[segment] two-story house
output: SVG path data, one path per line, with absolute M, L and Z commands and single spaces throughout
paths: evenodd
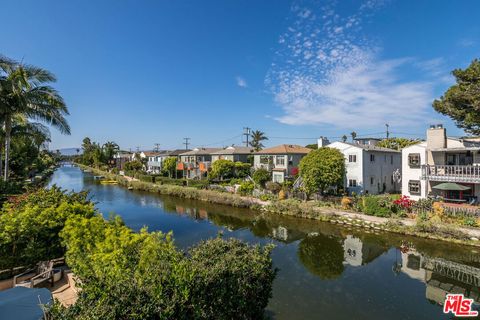
M 120 170 L 123 170 L 124 168 L 125 163 L 132 161 L 133 157 L 133 154 L 129 152 L 123 151 L 118 151 L 114 156 L 115 167 Z
M 403 164 L 402 173 L 402 194 L 406 195 L 415 200 L 428 197 L 440 198 L 452 202 L 475 202 L 480 194 L 480 142 L 476 139 L 447 137 L 446 130 L 442 125 L 433 125 L 427 131 L 427 140 L 405 148 L 402 151 Z
M 235 162 L 241 162 L 245 163 L 249 162 L 249 157 L 253 155 L 254 149 L 250 147 L 236 146 L 230 146 L 223 149 L 212 153 L 212 163 L 216 161 L 221 159 L 228 160 Z
M 163 162 L 168 158 L 173 157 L 177 159 L 179 154 L 181 154 L 189 151 L 191 150 L 185 149 L 175 149 L 177 150 L 167 151 L 161 151 L 148 154 L 149 155 L 145 154 L 145 156 L 148 156 L 147 168 L 147 172 L 156 174 L 160 173 L 163 167 Z
M 254 153 L 254 167 L 256 170 L 260 168 L 266 169 L 272 173 L 272 181 L 282 183 L 287 179 L 292 178 L 298 174 L 298 167 L 300 160 L 313 150 L 302 146 L 283 144 L 277 146 L 265 149 Z
M 177 170 L 181 171 L 183 172 L 183 176 L 189 179 L 201 179 L 206 177 L 207 173 L 211 166 L 212 158 L 212 153 L 222 150 L 222 148 L 205 148 L 194 148 L 193 150 L 179 154 L 179 161 L 177 164 Z
M 345 188 L 350 193 L 354 192 L 357 194 L 376 194 L 388 192 L 400 192 L 400 184 L 394 177 L 395 171 L 399 177 L 400 175 L 402 157 L 400 152 L 396 150 L 376 146 L 378 139 L 358 139 L 354 143 L 344 142 L 334 142 L 328 145 L 328 147 L 337 149 L 341 151 L 345 158 L 346 175 L 345 180 Z

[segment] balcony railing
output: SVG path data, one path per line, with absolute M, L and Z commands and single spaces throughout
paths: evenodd
M 159 161 L 148 161 L 147 164 L 147 166 L 152 167 L 161 167 L 162 165 L 163 164 Z
M 480 166 L 468 165 L 422 165 L 422 180 L 439 181 L 455 182 L 476 183 L 480 183 Z

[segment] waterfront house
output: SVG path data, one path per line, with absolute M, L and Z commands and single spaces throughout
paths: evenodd
M 430 127 L 427 131 L 427 140 L 402 149 L 403 166 L 402 171 L 402 194 L 406 195 L 415 200 L 428 197 L 441 198 L 449 202 L 469 202 L 474 203 L 480 194 L 480 143 L 477 139 L 447 137 L 446 130 L 441 124 Z
M 120 170 L 123 170 L 124 168 L 125 163 L 132 161 L 133 157 L 133 154 L 129 152 L 122 151 L 119 151 L 114 155 L 114 159 L 115 167 Z
M 298 167 L 300 160 L 313 150 L 302 146 L 283 144 L 277 146 L 265 149 L 254 153 L 254 167 L 256 170 L 261 168 L 267 170 L 272 173 L 272 181 L 282 183 L 287 179 L 292 178 L 298 174 Z
M 212 153 L 222 150 L 222 148 L 205 148 L 195 148 L 191 151 L 185 152 L 179 154 L 179 161 L 177 164 L 177 170 L 182 171 L 185 178 L 192 179 L 201 179 L 206 177 L 208 171 L 211 167 L 212 159 Z
M 150 155 L 149 154 L 147 165 L 147 172 L 157 174 L 161 172 L 163 166 L 163 162 L 168 158 L 173 157 L 177 159 L 179 154 L 184 153 L 189 151 L 191 150 L 185 149 L 175 149 L 177 150 L 167 151 L 160 151 L 154 154 Z
M 360 139 L 356 140 L 352 143 L 348 142 L 334 142 L 328 145 L 328 147 L 337 149 L 341 151 L 345 158 L 346 178 L 345 176 L 344 186 L 349 193 L 355 192 L 357 194 L 377 194 L 387 192 L 400 192 L 400 183 L 395 178 L 396 174 L 400 179 L 402 155 L 400 151 L 376 146 L 378 139 L 374 138 L 372 139 Z
M 235 162 L 239 162 L 248 163 L 249 161 L 249 157 L 253 155 L 254 149 L 250 147 L 236 146 L 230 146 L 223 149 L 212 153 L 212 163 L 216 161 L 221 159 L 228 160 Z
M 156 152 L 144 152 L 140 153 L 142 158 L 142 155 L 147 158 L 147 165 L 146 165 L 148 173 L 157 174 L 161 172 L 162 168 L 162 163 L 164 158 L 168 152 L 169 151 L 160 151 Z

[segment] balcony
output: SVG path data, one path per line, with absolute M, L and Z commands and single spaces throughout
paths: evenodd
M 466 165 L 422 165 L 422 180 L 452 182 L 475 183 L 480 183 L 480 166 Z
M 163 164 L 159 161 L 148 161 L 147 164 L 148 167 L 161 167 L 162 165 Z

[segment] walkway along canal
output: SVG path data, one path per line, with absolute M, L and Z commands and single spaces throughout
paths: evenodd
M 285 216 L 268 214 L 230 207 L 136 191 L 130 191 L 117 185 L 103 185 L 94 179 L 92 174 L 86 173 L 75 167 L 61 167 L 52 175 L 49 185 L 55 184 L 67 190 L 88 190 L 99 209 L 105 216 L 112 212 L 120 215 L 127 225 L 136 230 L 148 225 L 149 230 L 173 231 L 177 246 L 185 248 L 203 239 L 214 237 L 220 232 L 226 237 L 235 237 L 251 243 L 265 244 L 273 242 L 276 246 L 273 253 L 274 264 L 279 270 L 274 286 L 273 296 L 267 309 L 268 315 L 275 319 L 450 319 L 441 312 L 445 293 L 462 293 L 474 299 L 478 309 L 480 301 L 480 251 L 478 247 L 463 246 L 387 233 L 382 233 Z

